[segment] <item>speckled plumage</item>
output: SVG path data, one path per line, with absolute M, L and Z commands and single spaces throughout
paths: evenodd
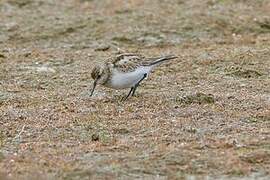
M 94 80 L 94 86 L 91 95 L 93 94 L 94 89 L 97 84 L 100 84 L 110 88 L 117 89 L 121 89 L 130 88 L 134 89 L 134 93 L 137 87 L 142 80 L 147 77 L 150 72 L 152 68 L 164 61 L 177 58 L 174 56 L 167 56 L 155 58 L 147 58 L 139 54 L 127 53 L 123 54 L 120 54 L 113 57 L 108 58 L 108 60 L 102 65 L 96 65 L 92 71 L 91 76 Z

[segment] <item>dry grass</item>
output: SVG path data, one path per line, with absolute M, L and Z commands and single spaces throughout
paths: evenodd
M 213 178 L 228 179 L 233 178 L 268 179 L 270 171 L 270 48 L 270 4 L 268 0 L 225 0 L 193 0 L 189 1 L 177 0 L 131 0 L 123 2 L 119 0 L 74 0 L 70 1 L 16 0 L 1 0 L 0 5 L 0 137 L 0 179 L 96 179 L 120 178 L 125 179 L 148 179 Z M 118 48 L 126 51 L 143 53 L 147 56 L 155 56 L 163 54 L 174 54 L 180 57 L 173 62 L 165 64 L 156 69 L 147 81 L 143 82 L 136 95 L 123 103 L 119 99 L 128 92 L 116 91 L 99 86 L 94 97 L 89 97 L 89 90 L 92 84 L 90 73 L 93 64 L 104 61 L 106 57 L 116 52 Z

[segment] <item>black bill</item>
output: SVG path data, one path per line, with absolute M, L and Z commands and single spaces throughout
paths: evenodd
M 94 92 L 95 88 L 97 84 L 97 80 L 95 80 L 93 84 L 93 86 L 90 96 L 92 96 Z

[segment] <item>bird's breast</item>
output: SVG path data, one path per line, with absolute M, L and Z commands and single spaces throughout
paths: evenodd
M 124 72 L 114 69 L 112 72 L 112 76 L 110 82 L 107 83 L 106 86 L 115 89 L 121 89 L 130 88 L 132 87 L 140 81 L 144 76 L 144 74 L 149 74 L 150 70 L 151 72 L 151 67 L 140 67 L 135 70 L 136 71 L 128 72 Z

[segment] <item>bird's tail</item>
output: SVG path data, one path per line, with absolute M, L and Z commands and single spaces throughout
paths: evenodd
M 173 59 L 178 58 L 177 56 L 169 55 L 167 56 L 160 57 L 158 58 L 154 58 L 153 62 L 152 62 L 149 64 L 150 66 L 157 65 L 165 61 Z

